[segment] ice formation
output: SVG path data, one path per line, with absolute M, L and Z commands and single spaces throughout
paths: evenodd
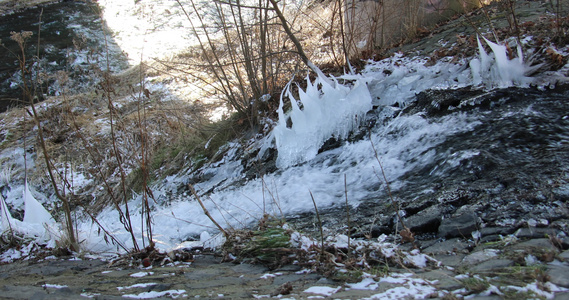
M 25 212 L 23 222 L 27 223 L 44 225 L 44 224 L 48 225 L 56 223 L 55 222 L 50 213 L 35 199 L 30 190 L 29 186 L 26 181 L 24 190 L 23 195 L 25 206 Z
M 354 85 L 350 86 L 340 84 L 334 79 L 324 78 L 322 73 L 313 82 L 307 77 L 307 87 L 305 91 L 299 88 L 299 100 L 295 99 L 290 89 L 290 82 L 281 96 L 280 103 L 278 110 L 279 121 L 273 132 L 275 137 L 278 152 L 277 167 L 284 168 L 310 160 L 316 156 L 320 147 L 331 137 L 344 138 L 349 134 L 363 117 L 372 107 L 371 97 L 365 81 L 361 79 L 355 80 Z M 292 108 L 291 112 L 286 116 L 283 110 L 283 100 L 285 96 L 289 98 Z M 293 126 L 286 126 L 289 118 Z M 299 101 L 304 108 L 300 108 Z
M 478 48 L 479 52 L 479 58 L 472 59 L 469 64 L 472 73 L 473 85 L 483 85 L 487 87 L 497 87 L 501 88 L 508 87 L 515 85 L 520 86 L 527 86 L 534 80 L 526 75 L 531 72 L 536 67 L 531 67 L 524 62 L 522 50 L 520 46 L 517 47 L 517 57 L 509 60 L 506 46 L 494 43 L 483 37 L 484 40 L 488 45 L 492 51 L 489 55 L 485 50 L 479 38 L 477 37 Z
M 0 212 L 1 225 L 0 229 L 2 233 L 11 229 L 12 224 L 15 224 L 15 220 L 12 216 L 8 209 L 3 197 L 1 198 L 0 199 L 0 208 L 1 214 Z
M 10 231 L 29 237 L 36 238 L 42 241 L 49 241 L 53 239 L 51 232 L 57 232 L 57 223 L 47 211 L 32 195 L 26 181 L 23 195 L 25 206 L 24 220 L 22 221 L 15 219 L 11 215 L 3 198 L 1 201 L 1 232 Z

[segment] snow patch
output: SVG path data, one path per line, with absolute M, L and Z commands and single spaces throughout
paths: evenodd
M 155 291 L 145 292 L 138 294 L 127 294 L 122 296 L 123 298 L 140 299 L 152 299 L 161 297 L 168 296 L 172 298 L 184 297 L 186 292 L 185 290 L 167 290 L 165 291 L 160 291 L 162 292 Z
M 385 283 L 401 284 L 402 286 L 392 288 L 382 293 L 376 294 L 364 299 L 408 299 L 406 298 L 415 299 L 423 299 L 436 292 L 436 288 L 429 282 L 423 279 L 412 278 L 413 274 L 411 273 L 406 273 L 402 274 L 395 274 L 391 277 L 381 278 L 378 284 Z
M 319 295 L 328 296 L 328 297 L 334 294 L 340 290 L 341 286 L 336 287 L 336 288 L 325 286 L 313 286 L 303 291 L 305 292 L 303 293 L 310 293 Z
M 50 288 L 59 289 L 66 288 L 69 286 L 65 285 L 51 284 L 46 284 L 42 285 L 42 287 L 46 288 Z
M 155 273 L 153 272 L 139 272 L 131 274 L 130 273 L 130 277 L 141 278 L 139 277 L 144 277 L 149 275 L 153 275 Z

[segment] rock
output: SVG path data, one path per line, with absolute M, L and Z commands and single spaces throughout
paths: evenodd
M 265 267 L 266 266 L 249 264 L 243 263 L 245 264 L 239 264 L 235 266 L 232 268 L 234 272 L 241 273 L 251 274 L 258 273 L 269 272 L 269 268 Z
M 564 184 L 555 188 L 551 191 L 557 200 L 565 201 L 569 200 L 569 184 Z
M 283 271 L 294 272 L 300 271 L 302 268 L 300 266 L 296 265 L 285 265 L 275 270 L 275 272 L 279 272 Z
M 481 237 L 483 237 L 493 235 L 506 235 L 511 234 L 516 231 L 514 227 L 484 227 L 486 228 L 482 228 L 479 230 Z
M 475 272 L 487 272 L 489 271 L 501 269 L 512 266 L 514 265 L 514 261 L 507 259 L 491 259 L 477 264 L 470 269 L 470 271 Z
M 492 259 L 497 258 L 500 252 L 499 250 L 495 249 L 485 249 L 481 251 L 478 251 L 467 256 L 463 259 L 463 263 L 468 265 L 472 265 L 476 264 Z
M 434 207 L 432 207 L 423 211 L 422 211 L 415 215 L 409 217 L 404 220 L 406 226 L 414 233 L 420 233 L 435 232 L 437 231 L 441 221 L 441 216 L 440 212 Z
M 486 243 L 496 242 L 502 240 L 503 236 L 499 235 L 489 235 L 487 236 L 483 236 L 485 237 L 480 238 L 479 242 L 483 244 Z
M 563 261 L 568 262 L 569 262 L 569 250 L 566 250 L 564 251 L 557 256 L 563 260 Z
M 562 237 L 564 238 L 560 238 L 559 240 L 561 244 L 562 249 L 567 250 L 569 250 L 569 237 Z
M 443 238 L 454 237 L 459 237 L 470 238 L 473 231 L 477 230 L 478 224 L 478 217 L 473 213 L 467 213 L 460 216 L 447 219 L 443 219 L 438 229 L 438 235 Z
M 547 273 L 549 277 L 549 281 L 552 283 L 565 288 L 569 288 L 569 266 L 553 265 L 549 265 L 547 268 Z
M 457 238 L 455 238 L 436 243 L 433 245 L 422 250 L 423 253 L 436 255 L 439 254 L 446 254 L 470 252 L 468 249 L 473 247 L 473 243 L 466 242 Z
M 549 241 L 551 240 L 544 238 L 539 239 L 533 239 L 525 241 L 512 245 L 507 249 L 511 251 L 522 250 L 529 252 L 552 252 L 557 253 L 560 251 Z
M 465 254 L 457 253 L 459 254 L 452 253 L 454 254 L 444 254 L 432 255 L 433 258 L 441 262 L 442 266 L 450 267 L 455 268 L 459 267 L 463 265 L 463 260 L 466 256 Z
M 322 277 L 322 276 L 316 273 L 312 273 L 308 274 L 292 274 L 279 276 L 275 277 L 273 281 L 273 285 L 280 286 L 288 282 L 304 281 L 308 280 L 313 281 L 317 281 L 323 278 Z
M 404 113 L 412 114 L 425 111 L 430 116 L 437 116 L 444 115 L 449 113 L 449 107 L 458 107 L 465 98 L 468 99 L 476 97 L 483 93 L 483 91 L 477 90 L 468 87 L 454 90 L 450 93 L 446 91 L 442 92 L 436 89 L 423 91 L 417 94 L 417 101 L 413 103 L 404 109 Z
M 547 236 L 557 236 L 558 232 L 556 229 L 552 228 L 529 228 L 525 227 L 527 228 L 521 228 L 517 230 L 514 234 L 516 237 L 521 238 L 530 238 L 534 239 L 539 238 L 543 238 Z
M 383 234 L 388 234 L 392 233 L 392 229 L 387 226 L 384 226 L 376 225 L 371 228 L 371 236 L 372 238 L 376 238 Z
M 454 278 L 454 273 L 450 271 L 446 270 L 434 270 L 436 271 L 431 271 L 420 274 L 420 278 L 434 282 L 437 288 L 450 291 L 455 290 L 462 288 L 462 284 Z

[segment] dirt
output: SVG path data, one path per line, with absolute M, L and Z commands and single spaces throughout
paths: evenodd
M 262 265 L 221 263 L 221 259 L 210 255 L 199 255 L 194 257 L 194 262 L 173 264 L 144 268 L 140 265 L 114 265 L 110 262 L 99 260 L 86 260 L 65 259 L 45 260 L 40 262 L 20 261 L 1 266 L 0 285 L 0 299 L 82 299 L 86 296 L 98 299 L 119 299 L 128 295 L 139 295 L 146 292 L 161 292 L 169 297 L 180 296 L 225 299 L 251 298 L 262 295 L 277 295 L 281 293 L 300 294 L 310 286 L 334 283 L 322 278 L 319 274 L 300 272 L 300 267 L 291 265 L 272 271 Z M 127 288 L 136 284 L 149 284 L 143 287 Z M 269 273 L 275 276 L 262 276 Z M 135 277 L 137 273 L 140 277 Z
M 569 251 L 560 249 L 569 246 L 567 239 L 542 238 L 557 235 L 554 231 L 541 228 L 526 230 L 519 230 L 508 239 L 495 241 L 483 240 L 476 241 L 458 238 L 432 242 L 421 251 L 436 259 L 436 263 L 420 268 L 394 264 L 368 270 L 368 274 L 351 270 L 333 280 L 295 264 L 285 266 L 272 270 L 260 264 L 221 262 L 221 257 L 210 254 L 201 254 L 193 256 L 193 262 L 162 263 L 156 260 L 152 266 L 144 268 L 139 260 L 122 259 L 108 260 L 69 257 L 21 260 L 0 266 L 0 299 L 85 299 L 164 298 L 241 299 L 268 298 L 308 299 L 316 296 L 327 299 L 400 299 L 409 296 L 419 299 L 425 298 L 462 297 L 468 295 L 472 299 L 504 299 L 508 296 L 523 299 L 536 296 L 535 291 L 547 299 L 566 299 L 569 295 L 569 279 L 565 276 L 569 270 Z M 312 287 L 325 287 L 334 291 L 331 295 L 316 294 L 306 291 Z M 354 289 L 346 282 L 361 282 L 367 280 L 368 288 Z M 403 251 L 413 245 L 409 243 L 399 245 Z M 527 288 L 532 284 L 536 284 L 536 289 Z M 525 286 L 526 291 L 515 289 Z

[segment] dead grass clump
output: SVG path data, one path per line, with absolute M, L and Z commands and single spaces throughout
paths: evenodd
M 225 261 L 247 262 L 263 264 L 271 269 L 275 269 L 283 265 L 292 263 L 298 249 L 291 247 L 291 237 L 292 231 L 285 228 L 280 220 L 273 219 L 267 215 L 260 221 L 261 226 L 256 230 L 238 230 L 228 233 L 226 241 L 222 247 L 223 256 Z

